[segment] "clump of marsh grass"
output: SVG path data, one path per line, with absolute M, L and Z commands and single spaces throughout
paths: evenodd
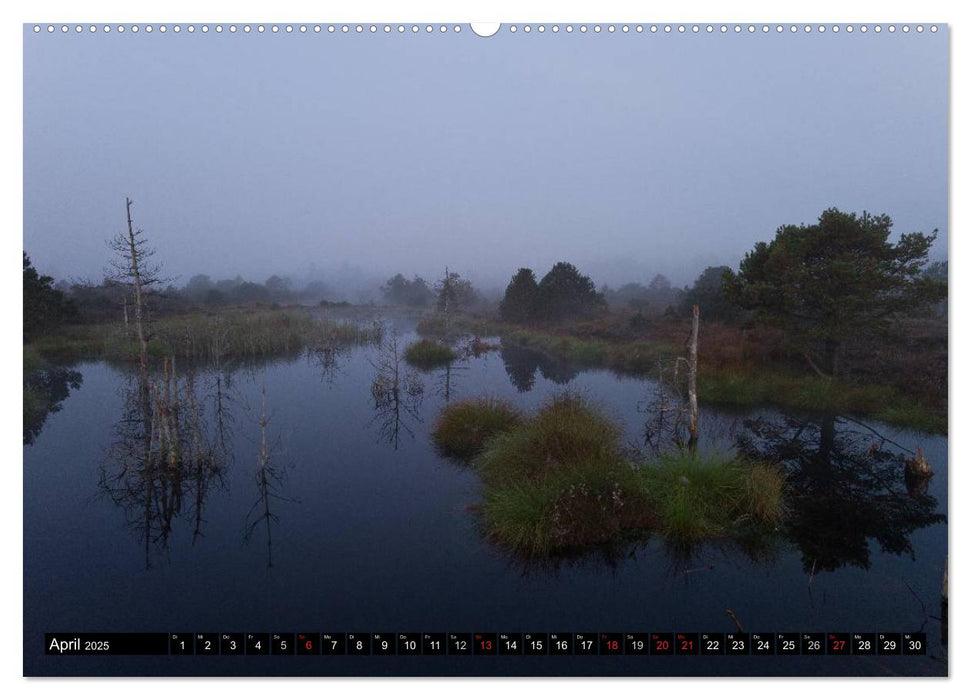
M 619 445 L 620 432 L 616 425 L 579 395 L 568 393 L 554 396 L 543 405 L 536 416 L 507 432 L 499 435 L 488 444 L 476 464 L 486 482 L 494 484 L 514 482 L 523 480 L 532 481 L 542 479 L 567 466 L 612 464 L 621 460 Z
M 481 452 L 488 441 L 496 436 L 513 428 L 522 422 L 522 415 L 509 403 L 490 398 L 481 398 L 453 403 L 442 410 L 431 434 L 439 452 L 444 456 L 464 461 L 469 461 Z
M 496 406 L 488 401 L 466 403 L 447 410 L 438 423 L 468 436 L 461 444 L 469 452 L 480 451 L 473 462 L 485 485 L 483 502 L 479 511 L 484 532 L 493 540 L 519 554 L 530 557 L 573 552 L 609 542 L 628 534 L 658 531 L 672 542 L 691 543 L 709 539 L 751 537 L 772 529 L 782 518 L 784 481 L 779 468 L 733 455 L 698 455 L 689 451 L 663 456 L 651 464 L 635 464 L 622 449 L 619 427 L 587 400 L 577 394 L 562 394 L 549 399 L 535 416 L 501 420 L 490 414 L 490 431 L 458 430 L 485 420 L 480 414 L 495 412 Z
M 624 457 L 620 444 L 620 430 L 608 417 L 580 395 L 567 393 L 550 398 L 533 417 L 491 439 L 475 463 L 487 488 L 481 511 L 484 527 L 492 538 L 515 551 L 531 556 L 540 556 L 609 541 L 622 531 L 653 527 L 653 513 L 641 494 L 635 469 Z
M 784 481 L 780 471 L 772 465 L 751 462 L 735 456 L 715 455 L 699 455 L 683 452 L 661 457 L 656 464 L 643 466 L 640 471 L 644 490 L 656 509 L 663 534 L 676 540 L 690 541 L 731 536 L 739 531 L 740 526 L 773 526 L 781 519 Z
M 458 355 L 451 347 L 433 340 L 422 339 L 408 346 L 404 353 L 404 358 L 407 363 L 419 369 L 433 369 L 458 359 Z
M 481 511 L 483 528 L 491 538 L 519 554 L 531 557 L 578 551 L 614 540 L 624 533 L 650 531 L 657 526 L 656 516 L 651 504 L 645 497 L 632 466 L 621 463 L 590 462 L 567 467 L 538 481 L 514 482 L 487 487 Z
M 778 524 L 784 515 L 784 499 L 785 479 L 781 470 L 776 465 L 760 462 L 750 465 L 745 476 L 745 484 L 740 505 L 743 512 L 757 522 L 773 525 Z

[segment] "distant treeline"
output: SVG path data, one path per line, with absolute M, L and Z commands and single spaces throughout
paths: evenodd
M 894 313 L 913 311 L 935 315 L 946 313 L 947 261 L 927 263 L 927 252 L 935 234 L 906 234 L 896 246 L 889 243 L 890 217 L 848 214 L 828 209 L 815 224 L 781 227 L 773 241 L 759 244 L 742 260 L 737 273 L 728 265 L 707 267 L 689 287 L 677 288 L 664 275 L 656 274 L 647 285 L 633 281 L 614 288 L 604 285 L 599 288 L 570 262 L 557 262 L 540 280 L 530 268 L 520 268 L 512 277 L 498 306 L 460 275 L 445 268 L 440 279 L 430 282 L 417 275 L 394 274 L 372 296 L 388 306 L 436 308 L 449 314 L 461 311 L 497 315 L 511 323 L 553 322 L 594 317 L 605 313 L 630 314 L 633 327 L 649 316 L 687 317 L 693 305 L 701 306 L 705 319 L 733 323 L 756 320 L 783 327 L 798 319 L 810 319 L 809 328 L 799 328 L 804 334 L 832 343 L 873 320 L 877 325 Z M 274 275 L 259 283 L 239 277 L 215 280 L 204 274 L 194 275 L 181 287 L 170 281 L 151 286 L 146 309 L 160 315 L 231 305 L 307 303 L 326 306 L 348 304 L 329 285 L 319 279 L 297 286 L 287 277 Z M 57 282 L 35 270 L 24 251 L 24 338 L 67 322 L 97 322 L 118 319 L 133 307 L 131 286 L 110 277 L 96 284 L 88 281 Z M 831 318 L 839 318 L 840 327 L 831 327 Z M 832 308 L 820 316 L 817 307 Z
M 568 262 L 559 262 L 539 282 L 531 268 L 521 268 L 511 280 L 497 308 L 501 318 L 514 323 L 591 317 L 607 312 L 632 314 L 635 324 L 641 315 L 686 317 L 695 303 L 705 309 L 705 318 L 733 323 L 752 315 L 726 295 L 725 279 L 733 272 L 728 265 L 707 267 L 692 285 L 681 288 L 659 273 L 648 284 L 629 282 L 615 288 L 604 284 L 598 290 L 591 279 Z M 348 305 L 327 283 L 318 280 L 297 286 L 288 278 L 275 275 L 260 283 L 238 277 L 215 280 L 204 274 L 197 274 L 180 287 L 172 283 L 152 291 L 149 307 L 157 314 L 181 313 L 202 307 L 264 303 L 307 303 L 324 306 Z M 37 272 L 24 252 L 24 336 L 67 322 L 98 322 L 119 318 L 130 292 L 125 286 L 106 278 L 100 284 L 82 280 L 57 282 Z M 468 281 L 452 271 L 447 277 L 430 283 L 418 275 L 409 278 L 398 272 L 377 290 L 377 297 L 387 306 L 430 308 L 444 305 L 443 289 L 456 310 L 495 311 L 496 305 Z M 923 274 L 939 280 L 947 279 L 947 261 L 931 263 Z M 941 314 L 946 308 L 939 304 L 935 310 Z
M 732 271 L 726 266 L 706 268 L 693 285 L 683 288 L 673 286 L 668 278 L 661 274 L 656 274 L 647 286 L 633 281 L 615 289 L 605 284 L 598 291 L 590 278 L 568 262 L 558 262 L 539 282 L 530 268 L 520 268 L 510 281 L 499 307 L 499 313 L 503 320 L 515 323 L 528 323 L 538 321 L 556 321 L 594 317 L 608 311 L 616 313 L 631 312 L 634 325 L 646 315 L 690 316 L 692 305 L 704 306 L 706 318 L 729 322 L 738 321 L 744 310 L 725 296 L 724 276 Z
M 158 315 L 184 312 L 199 308 L 260 303 L 311 303 L 325 305 L 340 305 L 346 303 L 335 294 L 331 287 L 320 281 L 313 281 L 299 287 L 293 285 L 290 279 L 275 275 L 260 283 L 246 280 L 239 275 L 234 278 L 214 280 L 204 273 L 192 277 L 181 287 L 171 282 L 151 288 L 147 307 Z M 119 318 L 126 305 L 132 306 L 131 290 L 125 285 L 106 277 L 99 283 L 83 280 L 53 282 L 52 278 L 46 277 L 49 289 L 48 294 L 54 293 L 70 306 L 72 319 L 83 322 L 97 322 Z M 28 309 L 28 273 L 26 267 L 29 261 L 25 254 L 25 317 Z

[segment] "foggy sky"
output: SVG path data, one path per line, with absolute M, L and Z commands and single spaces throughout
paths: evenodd
M 398 271 L 436 279 L 446 264 L 485 287 L 503 286 L 520 265 L 544 273 L 555 261 L 570 260 L 600 283 L 647 282 L 659 272 L 688 285 L 706 265 L 736 265 L 757 240 L 769 240 L 779 225 L 814 221 L 825 207 L 890 214 L 896 234 L 941 229 L 931 258 L 947 256 L 947 31 L 901 34 L 727 34 L 508 34 L 481 39 L 464 26 L 461 34 L 292 34 L 149 34 L 38 34 L 24 29 L 24 247 L 39 270 L 55 277 L 101 279 L 109 255 L 104 241 L 125 227 L 124 197 L 133 198 L 135 223 L 146 231 L 169 275 L 242 276 L 259 282 L 272 274 L 332 276 L 335 270 L 381 280 Z

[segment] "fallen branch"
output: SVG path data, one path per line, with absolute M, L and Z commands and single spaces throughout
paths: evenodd
M 739 632 L 745 632 L 742 624 L 733 610 L 729 608 L 726 608 L 726 613 L 732 620 L 736 626 Z

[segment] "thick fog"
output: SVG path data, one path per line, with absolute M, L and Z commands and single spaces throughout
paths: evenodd
M 39 33 L 24 29 L 24 247 L 39 270 L 58 279 L 101 279 L 109 256 L 105 241 L 125 227 L 125 196 L 133 198 L 135 223 L 145 230 L 168 274 L 183 284 L 195 273 L 262 281 L 274 273 L 354 289 L 379 284 L 395 272 L 436 280 L 447 265 L 484 289 L 501 289 L 521 265 L 543 273 L 557 260 L 571 261 L 598 284 L 648 283 L 657 272 L 688 285 L 706 265 L 737 265 L 744 253 L 784 224 L 811 222 L 827 207 L 890 214 L 898 232 L 941 230 L 931 257 L 947 257 L 947 34 L 802 33 L 708 34 L 507 33 L 480 39 L 465 26 L 461 33 L 338 33 L 158 33 Z

